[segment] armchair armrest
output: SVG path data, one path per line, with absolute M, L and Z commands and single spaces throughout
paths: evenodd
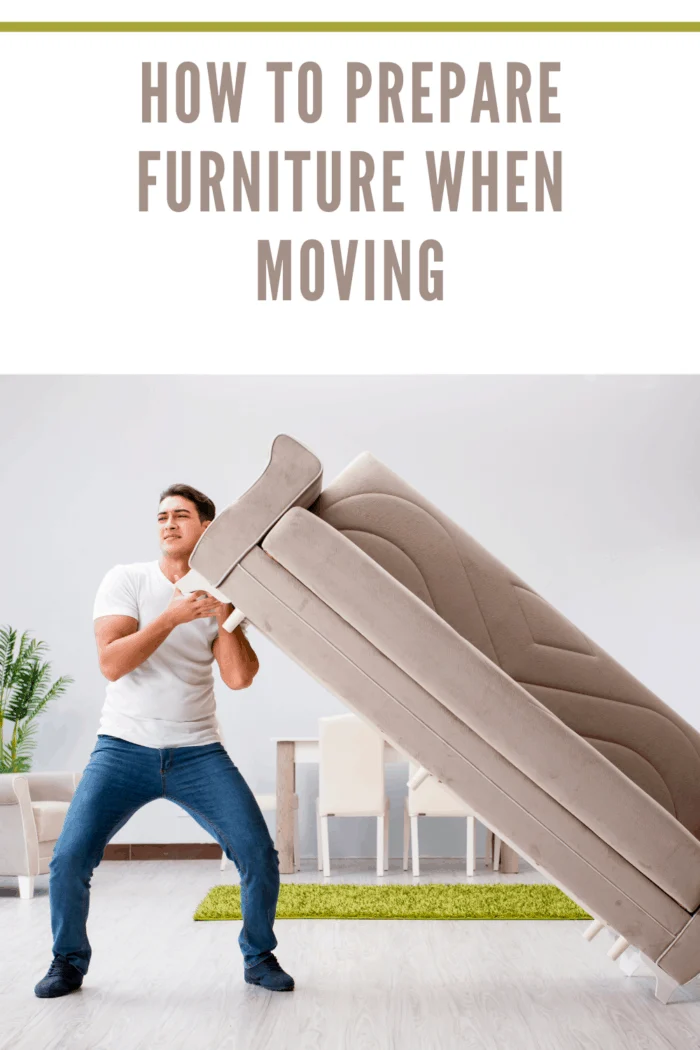
M 0 874 L 15 876 L 31 876 L 39 873 L 39 853 L 37 833 L 32 809 L 27 776 L 22 774 L 1 774 L 0 779 Z
M 529 778 L 680 903 L 692 908 L 698 894 L 697 841 L 672 815 L 454 629 L 433 610 L 342 533 L 309 511 L 297 507 L 290 509 L 265 538 L 261 546 L 308 589 Z M 641 839 L 637 830 L 649 812 L 649 806 L 655 807 L 656 834 Z M 674 879 L 664 878 L 673 854 Z
M 71 801 L 81 774 L 72 772 L 58 771 L 49 771 L 47 772 L 31 772 L 22 775 L 27 779 L 30 797 L 33 802 L 46 801 Z
M 0 806 L 14 806 L 19 805 L 19 799 L 16 792 L 15 784 L 18 774 L 2 774 L 0 777 Z

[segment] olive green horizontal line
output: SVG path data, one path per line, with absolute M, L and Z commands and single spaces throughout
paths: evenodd
M 511 32 L 580 33 L 611 33 L 700 32 L 700 22 L 566 21 L 435 22 L 343 22 L 339 21 L 283 22 L 279 21 L 257 22 L 196 22 L 104 21 L 18 22 L 0 22 L 0 32 L 76 32 L 99 33 L 124 32 L 149 33 L 168 32 L 265 33 L 291 32 L 338 33 L 362 32 L 367 33 L 405 32 L 410 33 L 507 33 Z

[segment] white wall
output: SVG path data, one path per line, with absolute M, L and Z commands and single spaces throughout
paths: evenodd
M 94 742 L 104 693 L 92 636 L 91 610 L 95 587 L 111 564 L 157 557 L 155 513 L 159 491 L 174 480 L 188 482 L 208 492 L 220 508 L 238 496 L 264 469 L 273 437 L 281 431 L 295 436 L 320 455 L 328 482 L 361 451 L 369 450 L 451 516 L 699 729 L 696 668 L 700 582 L 700 377 L 488 377 L 438 376 L 330 377 L 7 377 L 0 379 L 0 526 L 5 557 L 0 588 L 0 622 L 30 629 L 49 643 L 55 672 L 73 674 L 76 684 L 42 719 L 34 768 L 83 768 Z M 218 690 L 220 718 L 231 755 L 256 792 L 274 791 L 274 749 L 269 736 L 316 735 L 318 716 L 342 711 L 342 704 L 251 628 L 250 637 L 262 664 L 253 689 L 240 693 Z M 118 841 L 194 841 L 207 836 L 167 802 L 145 808 L 120 833 Z M 369 820 L 332 821 L 332 848 L 337 855 L 374 855 L 374 830 Z M 426 854 L 459 856 L 465 847 L 461 822 L 427 821 L 422 843 Z M 301 773 L 303 853 L 315 852 L 313 808 L 316 776 L 310 767 Z M 391 853 L 400 855 L 404 768 L 395 766 L 388 776 L 392 805 Z

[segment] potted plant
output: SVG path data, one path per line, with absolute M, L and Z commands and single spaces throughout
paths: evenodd
M 51 664 L 43 658 L 47 651 L 46 643 L 33 639 L 26 630 L 18 640 L 17 630 L 5 624 L 0 630 L 0 773 L 21 773 L 30 771 L 33 751 L 36 745 L 36 719 L 51 701 L 63 694 L 73 679 L 63 675 L 51 684 Z M 8 739 L 4 739 L 6 723 L 10 723 L 12 728 L 7 727 Z

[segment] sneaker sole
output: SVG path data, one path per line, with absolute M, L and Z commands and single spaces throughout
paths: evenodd
M 295 985 L 287 986 L 289 987 L 270 988 L 263 985 L 261 981 L 256 980 L 245 977 L 245 982 L 251 985 L 265 988 L 265 990 L 278 991 L 290 991 L 294 990 Z

